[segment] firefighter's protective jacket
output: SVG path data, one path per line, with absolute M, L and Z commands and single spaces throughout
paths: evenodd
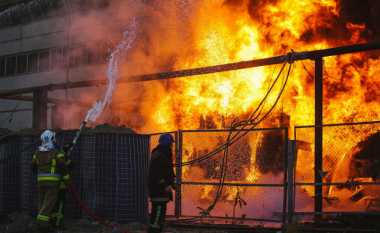
M 164 189 L 169 185 L 173 187 L 173 184 L 175 180 L 175 176 L 173 168 L 172 155 L 172 150 L 168 147 L 159 145 L 154 149 L 153 149 L 151 158 L 149 162 L 148 175 L 148 193 L 151 201 L 156 201 L 167 202 L 173 200 L 172 193 L 166 193 Z
M 54 148 L 49 151 L 37 151 L 33 157 L 31 164 L 31 169 L 34 173 L 38 174 L 38 186 L 59 186 L 62 180 L 65 185 L 70 185 L 70 181 L 66 163 L 64 152 L 56 148 Z

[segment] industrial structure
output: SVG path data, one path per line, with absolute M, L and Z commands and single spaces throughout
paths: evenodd
M 329 196 L 323 191 L 337 187 L 335 194 L 339 194 L 349 188 L 368 185 L 370 189 L 379 185 L 375 177 L 369 182 L 369 164 L 375 164 L 376 156 L 372 153 L 373 145 L 365 144 L 371 152 L 366 154 L 365 160 L 355 151 L 344 152 L 349 163 L 350 182 L 335 182 L 324 179 L 327 173 L 324 169 L 326 162 L 325 153 L 344 153 L 335 151 L 327 146 L 335 143 L 334 138 L 329 142 L 324 135 L 356 131 L 355 140 L 351 142 L 355 148 L 361 146 L 360 132 L 365 131 L 365 127 L 372 128 L 377 136 L 379 122 L 368 122 L 333 125 L 323 125 L 323 61 L 325 57 L 380 49 L 380 42 L 368 43 L 315 51 L 294 53 L 276 57 L 184 70 L 125 77 L 118 79 L 118 84 L 184 77 L 271 65 L 309 59 L 315 62 L 315 125 L 294 127 L 295 140 L 291 141 L 288 136 L 288 128 L 264 129 L 246 129 L 245 145 L 233 144 L 227 139 L 228 130 L 203 130 L 170 132 L 176 135 L 176 164 L 199 159 L 208 154 L 208 150 L 214 150 L 217 140 L 222 141 L 226 147 L 230 147 L 230 161 L 220 164 L 220 159 L 209 160 L 210 164 L 192 164 L 194 169 L 202 168 L 206 175 L 194 178 L 188 175 L 190 170 L 177 166 L 178 184 L 174 205 L 170 210 L 170 214 L 176 217 L 194 217 L 199 209 L 204 210 L 208 207 L 206 188 L 224 186 L 230 190 L 236 190 L 236 195 L 222 200 L 227 208 L 241 199 L 241 195 L 251 196 L 250 209 L 259 209 L 262 203 L 272 202 L 268 193 L 277 193 L 273 199 L 280 200 L 267 216 L 253 213 L 238 212 L 253 221 L 292 222 L 294 214 L 303 215 L 313 215 L 316 222 L 320 222 L 324 214 L 356 214 L 377 215 L 379 210 L 369 211 L 374 207 L 363 199 L 368 193 L 359 197 Z M 98 28 L 97 21 L 87 22 L 83 25 L 73 24 L 83 14 L 101 15 L 105 25 L 108 22 L 115 34 L 121 24 L 115 23 L 112 17 L 112 9 L 122 5 L 121 1 L 97 1 L 97 4 L 86 7 L 75 5 L 71 1 L 55 0 L 44 6 L 45 1 L 27 3 L 15 13 L 4 12 L 0 14 L 1 30 L 0 68 L 1 84 L 0 97 L 2 101 L 0 117 L 7 120 L 1 122 L 0 126 L 16 130 L 23 127 L 48 128 L 60 127 L 65 128 L 71 127 L 71 122 L 82 122 L 91 103 L 76 101 L 84 92 L 97 99 L 107 81 L 103 75 L 104 65 L 109 54 L 108 34 L 99 34 L 98 38 L 78 37 L 79 33 L 86 35 L 85 31 Z M 122 147 L 119 152 L 119 146 L 124 145 L 118 135 L 111 134 L 103 139 L 103 135 L 87 135 L 82 143 L 99 153 L 98 157 L 111 155 L 128 150 Z M 244 172 L 231 169 L 244 166 L 248 168 L 257 167 L 264 179 L 260 180 L 249 180 Z M 117 193 L 132 183 L 134 172 L 123 167 L 119 169 L 122 174 L 128 174 L 121 181 L 130 180 L 123 186 L 111 186 Z M 358 203 L 353 209 L 345 209 L 333 204 L 339 199 L 348 198 Z M 226 182 L 207 182 L 218 177 L 218 171 L 229 163 Z M 297 164 L 312 163 L 313 169 L 307 170 L 309 177 L 305 178 L 297 172 Z M 194 135 L 199 134 L 208 135 L 210 148 L 203 148 Z M 12 154 L 19 145 L 25 146 L 34 140 L 29 138 L 27 143 L 18 143 L 12 152 L 3 145 L 3 156 Z M 278 157 L 275 163 L 268 165 L 268 161 L 258 161 L 258 157 L 264 158 L 274 154 Z M 94 197 L 84 195 L 95 210 L 100 202 Z M 191 197 L 192 193 L 186 190 L 204 190 L 204 196 Z M 115 163 L 108 166 L 109 170 L 97 173 L 101 177 L 119 165 Z M 140 167 L 147 161 L 148 147 L 144 137 L 145 159 Z M 110 150 L 95 148 L 98 144 L 105 141 L 110 143 L 101 146 Z M 255 167 L 250 163 L 251 153 L 256 155 Z M 309 161 L 299 154 L 308 153 L 313 158 Z M 78 206 L 72 205 L 75 214 L 81 216 Z M 101 159 L 88 168 L 101 167 Z M 334 172 L 339 170 L 342 163 L 334 163 Z M 224 212 L 219 211 L 215 218 L 224 218 Z M 281 180 L 276 183 L 271 179 L 273 174 Z M 257 189 L 264 190 L 262 197 L 255 193 Z M 86 171 L 77 176 L 90 179 L 95 176 L 85 177 Z M 94 193 L 108 193 L 99 187 Z M 343 129 L 336 132 L 328 131 L 333 127 Z M 29 14 L 20 14 L 26 6 Z M 14 161 L 14 166 L 19 166 L 23 161 Z M 120 164 L 131 165 L 131 161 L 124 161 Z M 78 150 L 84 157 L 82 167 L 87 155 Z M 126 158 L 124 154 L 114 159 Z M 119 219 L 123 219 L 127 216 L 123 213 Z M 152 140 L 149 145 L 153 144 L 158 140 Z M 371 203 L 380 201 L 374 198 Z M 137 195 L 145 191 L 140 189 Z M 112 219 L 111 214 L 105 218 Z M 72 112 L 69 117 L 66 111 Z M 13 204 L 17 206 L 16 198 Z M 235 209 L 232 223 L 235 218 Z
M 45 1 L 33 1 L 9 0 L 0 3 L 0 51 L 0 90 L 7 90 L 25 88 L 50 84 L 76 82 L 91 79 L 103 79 L 106 83 L 106 62 L 112 46 L 109 40 L 109 35 L 115 35 L 124 23 L 114 18 L 116 10 L 126 6 L 126 1 L 110 1 L 106 0 L 82 1 L 61 0 Z M 15 131 L 25 128 L 53 128 L 58 127 L 63 128 L 78 127 L 73 122 L 82 122 L 93 102 L 77 101 L 83 93 L 87 93 L 87 99 L 98 100 L 103 91 L 102 87 L 86 87 L 77 89 L 62 89 L 54 92 L 42 91 L 33 91 L 29 94 L 9 96 L 1 100 L 0 113 L 0 128 L 7 128 Z M 107 33 L 92 33 L 96 31 L 104 31 L 106 27 Z M 91 18 L 102 20 L 83 20 Z M 133 7 L 128 5 L 129 10 Z

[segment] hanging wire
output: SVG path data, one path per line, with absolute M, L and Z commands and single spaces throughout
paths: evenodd
M 0 121 L 0 125 L 6 121 L 7 119 L 12 118 L 9 120 L 9 124 L 12 120 L 13 118 L 13 116 L 16 110 L 23 100 L 20 98 L 17 103 L 14 109 L 8 117 L 6 118 L 1 122 Z M 26 97 L 29 95 L 27 94 L 24 96 Z M 20 97 L 22 96 L 21 94 Z
M 314 76 L 308 71 L 306 67 L 302 61 L 301 59 L 301 62 L 304 68 L 312 79 L 315 80 Z M 340 86 L 343 85 L 339 83 L 337 84 L 329 84 L 323 83 L 323 85 L 330 86 Z
M 184 223 L 188 223 L 198 221 L 202 219 L 208 215 L 218 201 L 222 193 L 226 174 L 228 158 L 228 150 L 230 146 L 244 136 L 251 130 L 261 122 L 274 108 L 277 104 L 283 92 L 288 81 L 289 75 L 291 70 L 291 66 L 293 62 L 293 53 L 289 56 L 288 56 L 280 72 L 275 81 L 264 98 L 249 119 L 245 123 L 241 129 L 231 138 L 232 133 L 236 130 L 237 123 L 233 126 L 235 127 L 231 127 L 226 143 L 212 152 L 202 157 L 202 160 L 196 159 L 196 160 L 185 162 L 187 163 L 176 164 L 176 166 L 180 166 L 183 164 L 189 165 L 201 161 L 210 157 L 217 152 L 219 153 L 222 149 L 224 151 L 221 168 L 221 176 L 219 180 L 218 189 L 213 203 L 207 209 L 203 214 L 199 216 L 186 219 L 174 220 L 168 222 Z M 260 107 L 261 107 L 277 81 L 285 66 L 289 61 L 289 68 L 285 82 L 282 86 L 281 90 L 277 97 L 275 102 L 269 110 L 261 119 L 256 122 L 251 121 Z M 247 125 L 253 125 L 241 135 L 237 136 Z M 259 114 L 252 120 L 256 120 L 260 116 Z
M 217 154 L 222 151 L 227 147 L 231 145 L 235 142 L 236 142 L 235 138 L 238 137 L 241 132 L 246 130 L 248 130 L 244 128 L 250 123 L 251 123 L 259 117 L 258 111 L 261 113 L 259 110 L 265 102 L 271 91 L 275 85 L 279 78 L 285 66 L 292 58 L 288 55 L 287 57 L 280 71 L 280 72 L 274 82 L 261 102 L 254 112 L 250 117 L 248 120 L 244 121 L 245 123 L 238 126 L 242 126 L 241 127 L 236 134 L 224 144 L 220 146 L 213 151 L 199 158 L 189 161 L 173 165 L 175 167 L 191 165 L 209 158 Z M 249 130 L 253 129 L 257 124 L 252 126 Z M 254 116 L 257 114 L 256 118 Z M 266 114 L 264 117 L 268 116 Z M 230 141 L 234 140 L 232 143 Z M 244 136 L 246 133 L 242 135 Z M 233 130 L 233 128 L 230 129 Z M 240 136 L 239 139 L 241 138 Z

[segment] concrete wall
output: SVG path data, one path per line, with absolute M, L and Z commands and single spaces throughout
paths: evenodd
M 121 6 L 116 6 L 101 10 L 100 9 L 68 15 L 63 17 L 51 18 L 46 20 L 3 29 L 0 30 L 0 57 L 35 51 L 74 44 L 101 40 L 109 38 L 110 34 L 114 33 L 121 23 L 113 17 Z M 16 89 L 58 83 L 64 83 L 68 81 L 79 81 L 92 79 L 107 78 L 104 74 L 106 67 L 105 63 L 96 65 L 43 72 L 20 75 L 8 76 L 0 78 L 0 90 Z M 18 130 L 21 128 L 32 127 L 32 102 L 23 101 L 17 108 L 12 117 L 12 121 L 4 120 L 11 115 L 16 106 L 19 101 L 0 99 L 0 128 L 8 128 L 12 130 Z M 99 99 L 106 87 L 90 87 L 84 88 L 65 90 L 61 90 L 48 93 L 48 98 L 92 102 Z M 79 116 L 85 115 L 88 109 L 77 107 L 69 107 L 65 107 L 66 114 L 73 115 L 65 117 L 71 121 L 76 121 Z M 48 128 L 51 128 L 51 103 L 48 109 Z M 73 128 L 77 126 L 65 123 L 66 128 Z M 107 33 L 92 33 L 95 31 L 103 31 Z M 86 20 L 89 19 L 101 19 L 101 25 L 99 20 Z

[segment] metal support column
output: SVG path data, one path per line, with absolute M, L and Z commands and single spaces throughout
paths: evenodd
M 181 217 L 181 192 L 182 172 L 182 166 L 178 166 L 177 168 L 176 166 L 176 181 L 175 200 L 175 215 L 177 218 Z M 176 164 L 178 164 L 182 163 L 182 132 L 183 131 L 179 130 L 176 139 L 176 146 L 177 150 L 176 157 Z
M 42 129 L 46 129 L 47 127 L 47 91 L 34 91 L 33 94 L 33 128 Z
M 288 162 L 288 168 L 287 166 L 288 171 L 287 196 L 288 200 L 287 219 L 287 223 L 290 224 L 293 222 L 293 170 L 294 166 L 293 155 L 295 148 L 294 146 L 295 142 L 294 140 L 288 140 L 287 154 Z
M 291 187 L 289 187 L 287 183 L 288 175 L 287 169 L 288 165 L 289 162 L 287 152 L 288 154 L 288 141 L 289 143 L 288 134 L 288 128 L 286 128 L 285 131 L 284 140 L 284 144 L 283 146 L 285 147 L 283 151 L 284 151 L 284 178 L 283 176 L 284 180 L 283 182 L 284 186 L 283 206 L 283 210 L 282 223 L 285 224 L 287 219 L 287 194 L 288 190 L 286 189 L 291 189 Z
M 323 62 L 322 57 L 318 57 L 320 58 L 315 59 L 315 126 L 316 124 L 315 131 L 315 162 L 314 177 L 315 175 L 314 183 L 322 183 L 322 178 L 318 171 L 322 171 L 322 153 L 323 155 L 322 146 L 322 129 L 323 120 L 322 122 L 323 116 Z M 322 185 L 315 185 L 315 212 L 322 212 Z M 315 223 L 322 221 L 322 215 L 315 215 Z

